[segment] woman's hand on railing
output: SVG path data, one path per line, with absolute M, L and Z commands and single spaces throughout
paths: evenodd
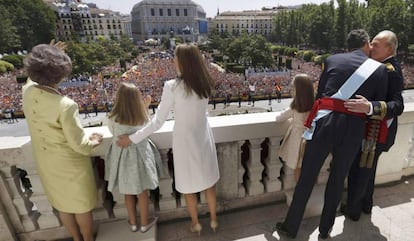
M 94 146 L 99 145 L 101 142 L 102 144 L 103 139 L 103 135 L 99 133 L 92 133 L 89 138 L 89 140 L 91 140 Z

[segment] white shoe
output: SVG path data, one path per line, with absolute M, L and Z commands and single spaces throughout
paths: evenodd
M 152 226 L 157 223 L 158 217 L 154 217 L 153 220 L 146 225 L 141 225 L 140 230 L 141 233 L 145 233 L 146 232 L 150 229 L 151 229 Z
M 131 232 L 136 232 L 138 229 L 137 225 L 130 224 L 129 220 L 128 222 L 130 229 Z

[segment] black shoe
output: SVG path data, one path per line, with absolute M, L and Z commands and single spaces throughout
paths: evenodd
M 340 212 L 347 218 L 353 221 L 358 221 L 360 218 L 360 216 L 356 216 L 350 215 L 347 209 L 347 205 L 342 203 L 341 202 L 340 208 Z
M 324 240 L 328 238 L 329 236 L 329 234 L 327 233 L 319 233 L 318 238 L 320 239 L 324 239 Z
M 295 239 L 296 237 L 297 236 L 290 233 L 289 232 L 286 227 L 284 223 L 278 222 L 276 225 L 274 230 L 278 231 L 278 233 L 288 237 L 288 238 Z

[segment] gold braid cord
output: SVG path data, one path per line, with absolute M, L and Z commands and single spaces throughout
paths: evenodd
M 362 151 L 359 165 L 361 169 L 362 168 L 372 168 L 374 158 L 375 154 L 376 144 L 378 139 L 380 127 L 380 120 L 369 120 L 369 125 L 367 125 L 367 134 L 365 138 L 363 140 Z

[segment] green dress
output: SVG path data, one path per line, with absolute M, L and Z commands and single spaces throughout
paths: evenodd
M 106 155 L 105 162 L 105 178 L 108 182 L 108 191 L 112 192 L 116 190 L 123 194 L 136 195 L 146 190 L 150 189 L 152 190 L 158 187 L 159 183 L 158 176 L 158 172 L 161 171 L 161 160 L 159 152 L 153 143 L 147 138 L 137 144 L 132 144 L 125 148 L 121 148 L 116 145 L 117 136 L 121 135 L 134 133 L 142 127 L 136 126 L 123 125 L 115 122 L 110 118 L 108 121 L 108 127 L 114 137 Z

